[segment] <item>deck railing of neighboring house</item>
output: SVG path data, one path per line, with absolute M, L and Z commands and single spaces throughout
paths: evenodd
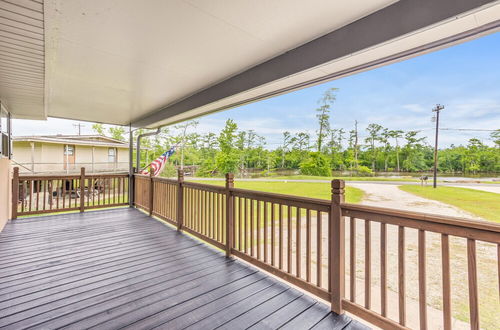
M 128 188 L 129 175 L 125 173 L 123 174 L 110 174 L 102 175 L 92 174 L 86 175 L 83 167 L 79 175 L 52 175 L 48 176 L 20 175 L 18 167 L 15 167 L 12 184 L 12 218 L 14 219 L 20 216 L 41 214 L 68 211 L 82 211 L 89 209 L 112 207 L 127 205 L 129 201 Z
M 428 271 L 441 274 L 442 322 L 444 329 L 452 329 L 452 290 L 450 276 L 450 244 L 458 239 L 465 239 L 464 248 L 458 250 L 466 260 L 469 316 L 471 329 L 479 329 L 479 321 L 477 244 L 486 245 L 496 256 L 495 268 L 500 272 L 500 225 L 492 223 L 367 206 L 344 203 L 344 181 L 332 180 L 332 200 L 324 200 L 254 191 L 234 188 L 232 175 L 227 175 L 225 187 L 184 181 L 180 173 L 178 180 L 135 175 L 135 205 L 191 234 L 224 250 L 228 256 L 234 255 L 283 279 L 325 300 L 331 301 L 332 310 L 337 313 L 347 311 L 383 328 L 406 328 L 408 324 L 408 312 L 419 314 L 420 329 L 426 329 L 428 324 L 428 278 L 426 236 L 440 235 L 440 262 L 438 268 Z M 408 243 L 410 231 L 415 231 L 417 266 L 408 262 L 408 258 L 415 248 Z M 388 278 L 397 277 L 397 299 L 388 299 Z M 417 288 L 415 310 L 407 311 L 410 285 Z M 500 279 L 498 275 L 490 285 L 492 290 L 498 290 Z M 397 253 L 387 248 L 396 239 Z M 388 267 L 388 259 L 395 256 L 393 268 Z M 357 232 L 364 232 L 360 247 Z M 356 301 L 361 290 L 364 302 Z M 409 266 L 417 271 L 413 274 L 408 273 Z M 362 273 L 362 285 L 356 283 Z M 362 252 L 362 268 L 358 266 Z M 417 283 L 408 283 L 411 277 Z M 375 280 L 374 272 L 381 276 Z

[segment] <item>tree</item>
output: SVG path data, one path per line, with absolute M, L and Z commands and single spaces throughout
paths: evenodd
M 490 134 L 490 136 L 492 139 L 494 143 L 497 148 L 500 148 L 500 129 L 498 129 L 496 130 Z
M 389 140 L 391 136 L 390 131 L 386 128 L 384 128 L 380 136 L 379 141 L 383 144 L 384 156 L 384 171 L 388 172 L 388 163 L 390 144 Z
M 353 159 L 356 170 L 357 169 L 359 164 L 358 159 L 359 146 L 358 145 L 358 132 L 357 125 L 358 123 L 356 119 L 355 122 L 354 130 L 349 131 L 349 146 L 353 151 Z M 353 166 L 351 161 L 351 171 Z
M 281 148 L 281 168 L 284 168 L 285 166 L 285 154 L 287 151 L 290 144 L 294 142 L 294 141 L 291 137 L 291 136 L 290 132 L 286 131 L 284 132 L 283 133 L 283 142 Z
M 108 131 L 109 131 L 110 136 L 114 139 L 122 141 L 126 140 L 125 139 L 124 135 L 125 133 L 125 129 L 121 126 L 115 126 L 113 127 L 109 127 Z
M 190 121 L 188 121 L 182 124 L 181 124 L 174 126 L 175 129 L 179 129 L 181 131 L 181 135 L 179 137 L 181 147 L 180 148 L 181 153 L 180 158 L 180 165 L 181 171 L 184 167 L 184 152 L 186 141 L 187 131 L 189 127 L 197 128 L 196 127 L 199 122 L 194 120 Z
M 375 165 L 377 153 L 376 154 L 375 142 L 380 139 L 379 138 L 379 132 L 384 128 L 380 125 L 376 124 L 369 124 L 367 128 L 369 135 L 370 136 L 365 139 L 365 142 L 369 143 L 370 150 L 371 154 L 372 167 L 372 171 L 375 171 Z
M 103 125 L 98 123 L 96 123 L 92 125 L 92 130 L 98 134 L 98 135 L 105 136 L 104 129 Z
M 401 130 L 390 130 L 389 132 L 389 136 L 394 139 L 395 139 L 395 143 L 396 161 L 396 169 L 398 173 L 400 170 L 399 150 L 399 143 L 398 139 L 403 137 L 403 131 Z
M 218 139 L 220 150 L 216 157 L 216 162 L 219 173 L 224 174 L 229 173 L 233 173 L 237 170 L 238 162 L 238 153 L 234 146 L 234 143 L 236 138 L 237 124 L 233 120 L 229 119 L 226 122 L 225 126 L 220 133 Z
M 325 91 L 325 92 L 318 102 L 320 107 L 316 109 L 316 117 L 318 118 L 319 128 L 317 132 L 318 135 L 317 140 L 317 151 L 321 153 L 322 149 L 323 143 L 329 132 L 330 124 L 330 115 L 329 115 L 331 107 L 336 100 L 336 94 L 337 88 L 331 88 Z

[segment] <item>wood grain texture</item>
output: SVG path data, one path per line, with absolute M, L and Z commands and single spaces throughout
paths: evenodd
M 157 327 L 168 329 L 229 327 L 240 325 L 247 327 L 270 324 L 293 328 L 315 328 L 348 329 L 350 325 L 362 328 L 361 324 L 344 315 L 339 316 L 329 312 L 329 307 L 310 298 L 280 281 L 261 272 L 257 269 L 234 259 L 225 258 L 224 254 L 149 217 L 137 209 L 121 208 L 117 209 L 29 218 L 11 221 L 0 235 L 0 247 L 2 251 L 0 262 L 0 285 L 2 317 L 0 323 L 1 329 L 40 328 L 114 328 L 137 329 Z

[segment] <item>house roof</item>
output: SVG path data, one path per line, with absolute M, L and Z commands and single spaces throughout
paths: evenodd
M 363 1 L 341 0 L 281 0 L 256 2 L 251 0 L 224 0 L 216 1 L 188 0 L 143 2 L 134 0 L 110 1 L 90 1 L 38 0 L 18 2 L 0 0 L 0 99 L 16 118 L 44 119 L 48 116 L 139 127 L 156 127 L 288 92 L 414 56 L 498 30 L 500 25 L 500 0 L 379 0 Z
M 104 136 L 96 135 L 45 135 L 41 136 L 18 136 L 13 138 L 14 142 L 39 142 L 59 144 L 69 144 L 91 146 L 108 147 L 112 147 L 128 149 L 129 147 L 128 143 L 108 137 Z

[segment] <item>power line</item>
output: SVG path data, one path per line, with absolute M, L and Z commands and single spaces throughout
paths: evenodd
M 480 129 L 462 128 L 440 128 L 440 130 L 447 130 L 464 131 L 482 131 L 493 132 L 497 130 L 492 129 Z

